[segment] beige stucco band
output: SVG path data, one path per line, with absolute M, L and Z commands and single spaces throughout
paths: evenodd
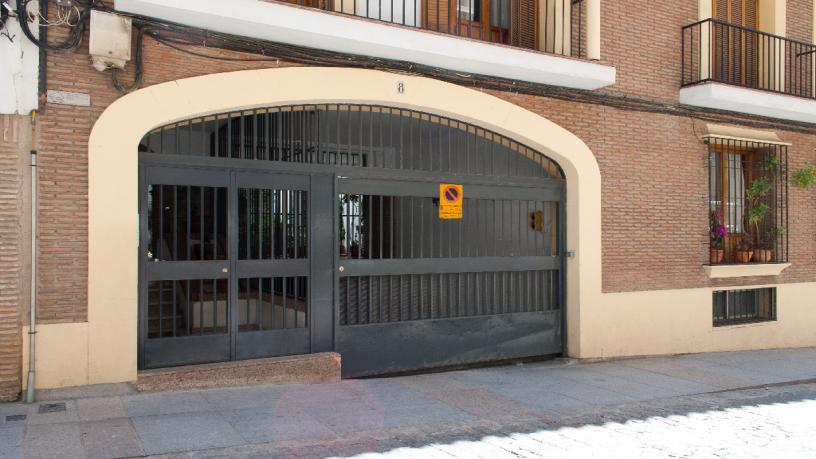
M 102 114 L 92 130 L 89 142 L 89 245 L 87 353 L 87 384 L 133 380 L 136 376 L 137 340 L 138 144 L 145 132 L 169 122 L 239 109 L 291 104 L 344 102 L 383 105 L 420 110 L 461 120 L 493 130 L 541 152 L 560 164 L 567 179 L 567 246 L 577 254 L 567 262 L 567 287 L 568 343 L 570 354 L 579 355 L 581 311 L 576 305 L 592 303 L 601 293 L 601 241 L 600 172 L 597 162 L 588 147 L 574 135 L 539 115 L 485 93 L 428 78 L 407 76 L 369 70 L 330 68 L 283 68 L 215 74 L 170 82 L 142 89 L 117 100 Z M 404 83 L 404 92 L 397 91 L 399 82 Z

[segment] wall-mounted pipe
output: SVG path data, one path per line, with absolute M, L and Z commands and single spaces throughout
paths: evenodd
M 27 387 L 25 397 L 25 403 L 34 403 L 35 385 L 35 347 L 36 325 L 37 303 L 37 205 L 38 199 L 37 195 L 38 185 L 37 153 L 36 132 L 36 120 L 37 112 L 33 110 L 31 114 L 32 132 L 32 147 L 30 156 L 31 160 L 31 204 L 30 208 L 31 214 L 31 269 L 30 292 L 30 314 L 29 341 L 29 369 L 27 377 Z

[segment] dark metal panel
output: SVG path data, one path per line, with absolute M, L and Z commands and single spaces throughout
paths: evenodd
M 308 329 L 281 329 L 283 330 L 241 332 L 237 333 L 235 358 L 239 360 L 246 359 L 299 354 L 306 354 L 310 352 L 310 334 Z
M 241 172 L 237 174 L 237 186 L 240 188 L 259 188 L 283 190 L 308 190 L 309 186 L 309 178 L 307 175 L 291 174 L 278 174 Z
M 230 337 L 226 334 L 215 336 L 200 336 L 153 339 L 146 340 L 144 344 L 145 350 L 145 368 L 155 368 L 202 363 L 225 361 L 230 359 Z
M 334 178 L 329 176 L 312 176 L 309 200 L 309 220 L 310 224 L 309 237 L 309 257 L 311 265 L 311 276 L 309 284 L 309 297 L 308 314 L 312 338 L 311 352 L 325 352 L 334 350 L 335 311 L 334 295 L 336 282 L 334 277 L 335 269 L 335 257 L 338 251 L 335 220 L 336 216 L 336 194 L 334 190 Z
M 146 262 L 147 281 L 166 280 L 203 279 L 219 279 L 229 277 L 228 270 L 229 266 L 229 262 L 225 260 L 219 261 L 162 261 Z
M 539 177 L 521 177 L 469 175 L 452 173 L 441 173 L 433 171 L 398 169 L 390 169 L 348 166 L 339 164 L 316 164 L 270 161 L 250 161 L 239 159 L 177 155 L 169 155 L 141 152 L 139 156 L 142 163 L 147 165 L 198 170 L 214 169 L 252 172 L 265 171 L 283 173 L 319 174 L 337 175 L 343 179 L 357 179 L 402 180 L 437 183 L 442 182 L 448 183 L 479 184 L 494 186 L 547 188 L 563 188 L 566 182 L 562 180 Z
M 147 184 L 160 184 L 175 185 L 198 186 L 208 186 L 225 187 L 229 186 L 230 178 L 223 170 L 191 169 L 187 168 L 163 167 L 149 167 L 147 171 Z
M 344 377 L 355 377 L 445 366 L 459 365 L 498 360 L 550 355 L 561 353 L 561 311 L 537 312 L 435 320 L 424 320 L 383 324 L 339 327 L 337 334 L 337 350 L 343 359 L 342 372 Z
M 548 256 L 525 256 L 523 257 L 478 257 L 444 258 L 394 259 L 363 259 L 345 260 L 340 263 L 343 268 L 342 276 L 380 275 L 421 274 L 456 273 L 467 272 L 556 270 L 561 268 L 560 257 Z
M 145 167 L 140 165 L 139 170 L 138 183 L 139 191 L 138 197 L 139 219 L 139 236 L 138 259 L 139 266 L 138 273 L 139 279 L 138 306 L 138 333 L 137 368 L 144 368 L 145 364 L 145 341 L 147 340 L 148 326 L 147 316 L 148 314 L 148 293 L 146 268 L 148 247 L 149 240 L 147 198 L 146 173 Z
M 437 181 L 427 181 L 427 176 L 425 181 L 406 181 L 359 179 L 342 179 L 338 181 L 338 193 L 395 196 L 439 197 L 439 183 L 451 183 L 451 177 L 442 177 Z M 542 183 L 537 184 L 538 186 L 529 188 L 470 184 L 464 187 L 464 197 L 474 199 L 516 199 L 546 201 L 556 201 L 562 198 L 563 182 L 559 181 L 540 179 Z
M 306 259 L 287 259 L 283 260 L 277 259 L 275 260 L 241 260 L 237 261 L 236 271 L 238 278 L 256 277 L 273 277 L 296 276 L 304 276 L 308 275 L 309 269 L 309 261 Z

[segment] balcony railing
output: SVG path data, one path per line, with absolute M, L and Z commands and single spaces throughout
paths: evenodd
M 585 34 L 584 1 L 580 0 L 283 0 L 288 3 L 411 27 L 485 41 L 573 57 L 584 57 L 586 44 Z
M 705 82 L 715 82 L 803 97 L 816 98 L 816 45 L 770 34 L 714 19 L 707 19 L 684 27 L 682 34 L 682 87 Z

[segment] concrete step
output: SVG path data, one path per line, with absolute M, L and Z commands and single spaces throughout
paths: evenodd
M 193 365 L 140 371 L 135 385 L 136 391 L 145 392 L 205 388 L 245 385 L 274 384 L 301 384 L 335 382 L 341 380 L 341 357 L 337 352 L 321 353 L 208 364 Z

